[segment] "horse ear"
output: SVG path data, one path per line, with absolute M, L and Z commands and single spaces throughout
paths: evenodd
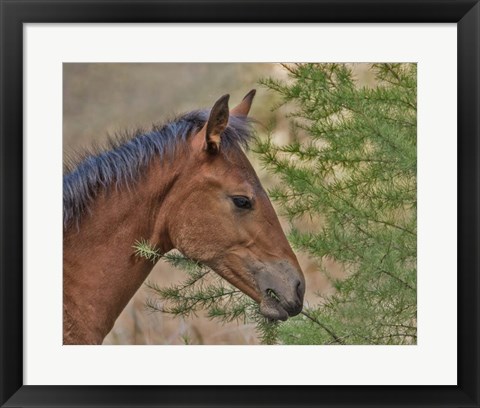
M 227 128 L 229 117 L 229 109 L 228 105 L 229 97 L 228 93 L 217 100 L 211 110 L 209 118 L 206 127 L 206 143 L 205 147 L 208 152 L 215 153 L 219 151 L 220 145 L 221 133 Z
M 250 110 L 253 99 L 256 93 L 256 89 L 252 89 L 243 99 L 240 104 L 231 110 L 231 114 L 235 116 L 247 116 Z

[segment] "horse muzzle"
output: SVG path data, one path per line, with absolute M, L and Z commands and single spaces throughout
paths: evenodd
M 287 318 L 297 315 L 302 311 L 305 288 L 305 282 L 303 274 L 300 268 L 294 267 L 289 261 L 278 261 L 267 264 L 263 264 L 257 268 L 254 274 L 256 282 L 261 294 L 260 311 L 264 316 L 272 320 L 287 320 Z

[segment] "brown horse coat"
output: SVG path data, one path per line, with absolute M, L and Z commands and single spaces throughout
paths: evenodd
M 164 254 L 175 247 L 190 258 L 206 264 L 228 281 L 259 303 L 261 312 L 270 319 L 284 319 L 301 312 L 305 285 L 302 272 L 265 191 L 241 147 L 248 141 L 249 123 L 247 117 L 255 91 L 251 91 L 235 109 L 228 110 L 228 94 L 220 98 L 209 113 L 194 112 L 147 134 L 139 135 L 109 151 L 90 156 L 64 175 L 64 272 L 63 276 L 64 344 L 100 344 L 111 329 L 116 319 L 152 269 L 149 262 L 134 255 L 132 247 L 138 239 L 146 239 Z M 269 295 L 270 290 L 276 294 L 276 300 Z

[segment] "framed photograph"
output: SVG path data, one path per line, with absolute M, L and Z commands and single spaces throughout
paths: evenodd
M 96 1 L 30 2 L 1 0 L 1 72 L 1 371 L 1 406 L 374 406 L 479 406 L 479 332 L 478 185 L 480 5 L 475 1 L 280 2 L 188 1 Z

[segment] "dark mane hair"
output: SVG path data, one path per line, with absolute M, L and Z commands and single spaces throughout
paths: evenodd
M 134 136 L 123 140 L 116 139 L 109 142 L 108 150 L 84 153 L 81 160 L 69 160 L 65 167 L 63 179 L 63 219 L 65 228 L 72 222 L 78 221 L 83 214 L 88 210 L 88 206 L 100 191 L 113 185 L 117 187 L 133 184 L 153 157 L 173 158 L 176 148 L 185 143 L 191 135 L 197 133 L 204 125 L 208 119 L 209 111 L 201 110 L 191 112 L 161 126 L 155 126 L 148 132 L 135 132 Z M 228 126 L 222 135 L 222 151 L 240 147 L 247 148 L 252 135 L 251 122 L 248 118 L 231 116 L 229 120 Z

